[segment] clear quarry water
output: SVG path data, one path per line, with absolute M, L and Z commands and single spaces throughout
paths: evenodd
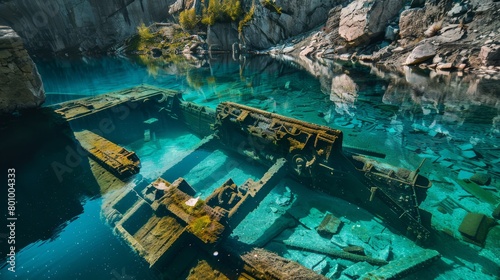
M 184 100 L 214 108 L 222 101 L 232 101 L 344 131 L 344 145 L 386 154 L 384 162 L 413 170 L 426 158 L 420 172 L 431 179 L 433 185 L 421 207 L 433 214 L 432 225 L 446 235 L 432 247 L 443 255 L 434 265 L 410 275 L 405 279 L 497 279 L 500 274 L 500 231 L 498 225 L 491 230 L 484 248 L 460 241 L 459 225 L 468 211 L 490 215 L 499 202 L 500 178 L 500 82 L 470 76 L 462 77 L 456 74 L 428 72 L 418 69 L 406 69 L 404 74 L 384 72 L 372 66 L 342 61 L 297 62 L 287 58 L 256 57 L 239 60 L 223 56 L 191 63 L 144 62 L 140 59 L 116 57 L 41 60 L 36 61 L 47 92 L 46 106 L 73 99 L 101 94 L 143 84 L 182 91 Z M 98 184 L 89 169 L 88 163 L 83 159 L 78 170 L 55 182 L 42 181 L 38 189 L 48 188 L 35 203 L 23 201 L 23 195 L 18 195 L 18 208 L 32 224 L 17 230 L 17 240 L 22 245 L 16 255 L 16 273 L 9 272 L 7 263 L 0 268 L 0 279 L 161 279 L 160 273 L 149 269 L 147 264 L 113 233 L 100 214 L 106 199 L 121 189 L 106 189 Z M 418 251 L 420 247 L 357 206 L 306 188 L 288 178 L 280 183 L 234 231 L 232 237 L 245 243 L 261 246 L 300 263 L 332 279 L 355 276 L 347 270 L 355 263 L 285 247 L 282 241 L 313 242 L 327 246 L 356 245 L 363 247 L 367 255 L 388 260 L 398 259 Z M 179 125 L 170 124 L 157 133 L 157 141 L 146 142 L 125 132 L 117 143 L 137 153 L 142 163 L 140 175 L 147 180 L 153 181 L 160 176 L 185 178 L 204 198 L 229 177 L 240 186 L 247 178 L 258 179 L 267 169 L 217 149 L 206 152 L 201 161 L 189 170 L 179 170 L 178 174 L 163 174 L 174 162 L 202 140 Z M 50 154 L 39 154 L 19 169 L 17 176 L 26 184 L 39 184 L 28 179 L 35 173 L 52 173 Z M 345 223 L 336 239 L 329 240 L 321 237 L 314 230 L 329 211 Z M 483 196 L 472 195 L 461 187 L 460 180 L 468 179 L 475 173 L 486 173 L 491 179 L 483 189 Z M 282 217 L 285 212 L 300 220 L 300 225 L 275 233 L 268 230 L 273 224 L 288 223 Z M 66 146 L 55 146 L 48 151 L 65 154 Z M 144 128 L 131 123 L 127 130 L 141 132 Z M 2 229 L 2 257 L 7 236 Z

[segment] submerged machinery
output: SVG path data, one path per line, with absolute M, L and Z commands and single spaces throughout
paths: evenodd
M 342 148 L 343 135 L 342 131 L 286 117 L 250 107 L 229 102 L 224 102 L 217 107 L 215 126 L 215 134 L 223 144 L 241 154 L 263 163 L 270 165 L 279 157 L 286 158 L 289 164 L 289 173 L 298 180 L 322 191 L 344 198 L 369 210 L 409 236 L 419 241 L 427 241 L 430 236 L 430 216 L 417 207 L 425 198 L 427 189 L 431 186 L 431 181 L 418 173 L 419 167 L 415 171 L 389 166 Z
M 140 112 L 148 117 L 165 118 L 184 124 L 198 135 L 205 137 L 193 151 L 211 146 L 230 150 L 270 168 L 258 181 L 249 179 L 239 187 L 230 179 L 203 200 L 194 196 L 195 192 L 182 177 L 172 183 L 160 178 L 153 182 L 141 182 L 130 190 L 113 199 L 105 210 L 105 217 L 119 235 L 154 267 L 162 260 L 171 259 L 188 244 L 194 244 L 206 252 L 211 252 L 259 203 L 284 176 L 289 176 L 306 185 L 323 192 L 337 196 L 363 207 L 415 240 L 425 242 L 431 238 L 430 214 L 418 208 L 431 184 L 427 178 L 419 174 L 419 168 L 412 170 L 394 167 L 365 156 L 378 154 L 357 149 L 343 148 L 343 131 L 302 121 L 231 102 L 224 102 L 218 105 L 217 110 L 183 101 L 180 93 L 146 86 L 55 105 L 56 111 L 69 121 L 80 121 L 84 117 L 118 111 L 116 105 L 126 109 L 148 106 L 156 115 Z M 92 132 L 76 132 L 83 146 L 93 157 L 98 159 L 107 153 L 105 146 L 96 144 L 102 140 Z M 424 264 L 439 257 L 437 252 L 431 250 L 419 258 L 408 269 Z M 108 164 L 101 159 L 100 163 L 116 174 L 121 174 L 125 166 Z M 192 163 L 194 156 L 189 154 L 177 161 L 177 167 Z M 246 269 L 247 279 L 265 272 Z M 244 256 L 240 256 L 238 263 L 251 267 Z M 291 276 L 280 270 L 282 277 L 268 279 L 284 279 Z M 390 273 L 400 275 L 404 273 L 393 268 Z

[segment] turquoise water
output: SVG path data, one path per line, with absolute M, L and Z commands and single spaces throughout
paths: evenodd
M 422 207 L 435 215 L 434 226 L 459 238 L 457 228 L 466 212 L 461 208 L 490 215 L 496 205 L 474 197 L 463 190 L 457 182 L 476 173 L 486 173 L 492 178 L 485 191 L 498 203 L 500 186 L 500 82 L 445 74 L 439 75 L 408 68 L 404 74 L 386 73 L 373 67 L 344 62 L 301 63 L 261 56 L 235 62 L 231 57 L 219 57 L 190 64 L 161 63 L 146 66 L 137 59 L 113 57 L 41 60 L 36 62 L 47 92 L 47 105 L 82 97 L 96 95 L 142 84 L 146 84 L 182 91 L 184 100 L 214 108 L 222 101 L 232 101 L 338 129 L 344 130 L 344 145 L 386 154 L 385 162 L 413 170 L 425 159 L 421 172 L 435 183 Z M 72 177 L 54 183 L 53 188 L 68 188 L 69 181 L 75 190 L 69 190 L 56 199 L 71 197 L 73 203 L 50 214 L 55 220 L 49 234 L 26 233 L 30 227 L 19 229 L 17 238 L 25 244 L 17 254 L 16 279 L 154 279 L 161 277 L 156 271 L 152 271 L 129 247 L 119 240 L 100 216 L 104 201 L 117 190 L 101 192 L 91 174 L 82 173 L 85 180 Z M 142 162 L 141 176 L 150 180 L 162 175 L 169 165 L 201 140 L 182 128 L 169 124 L 158 137 L 158 142 L 154 143 L 123 136 L 114 141 L 136 151 Z M 460 249 L 440 248 L 445 260 L 427 271 L 422 271 L 416 277 L 449 279 L 460 274 L 489 280 L 498 271 L 498 245 L 491 245 L 485 249 L 469 249 L 468 245 L 459 242 Z M 240 185 L 247 178 L 259 178 L 264 172 L 261 168 L 246 164 L 228 168 L 231 156 L 217 150 L 200 164 L 182 174 L 204 197 L 229 175 Z M 326 197 L 319 207 L 306 199 L 302 204 L 314 209 L 307 216 L 334 210 Z M 450 198 L 460 203 L 460 207 L 446 214 L 437 210 L 441 202 Z M 45 159 L 40 158 L 33 164 L 45 173 L 52 172 Z M 31 170 L 21 165 L 19 175 L 28 185 Z M 5 265 L 0 270 L 1 279 L 15 278 Z M 24 214 L 36 216 L 20 197 L 20 207 Z M 306 257 L 292 250 L 283 255 L 298 260 Z M 48 194 L 46 207 L 59 203 Z M 244 230 L 236 229 L 243 239 L 256 240 L 243 234 Z M 285 186 L 280 186 L 275 193 L 285 192 Z M 342 215 L 349 219 L 349 212 L 343 208 Z M 215 175 L 202 177 L 213 170 Z M 74 172 L 63 176 L 78 176 Z M 58 147 L 52 147 L 49 151 L 57 151 Z M 392 254 L 405 254 L 395 250 Z M 411 247 L 411 242 L 401 245 Z M 131 125 L 130 130 L 139 129 Z

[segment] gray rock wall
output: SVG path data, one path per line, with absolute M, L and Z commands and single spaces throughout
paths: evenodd
M 232 45 L 238 42 L 238 33 L 236 24 L 226 23 L 217 23 L 213 25 L 208 27 L 206 43 L 207 43 L 211 51 L 221 50 L 224 51 L 228 51 L 232 50 Z
M 71 52 L 99 51 L 120 42 L 135 32 L 138 25 L 143 22 L 147 25 L 155 21 L 162 21 L 167 18 L 169 7 L 176 0 L 109 0 L 105 1 L 97 0 L 5 0 L 0 2 L 0 24 L 9 25 L 24 39 L 25 45 L 30 51 Z
M 311 0 L 307 1 L 299 0 L 275 0 L 276 5 L 281 8 L 281 15 L 262 6 L 256 1 L 256 9 L 253 18 L 243 30 L 243 39 L 248 48 L 259 49 L 265 49 L 273 46 L 277 44 L 281 41 L 310 30 L 326 23 L 330 9 L 341 3 L 346 2 L 341 0 Z
M 0 113 L 8 113 L 18 109 L 36 107 L 43 103 L 45 99 L 45 93 L 41 79 L 36 67 L 24 47 L 21 39 L 10 27 L 4 26 L 0 26 Z

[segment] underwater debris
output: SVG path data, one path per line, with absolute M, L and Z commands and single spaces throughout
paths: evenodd
M 160 178 L 138 193 L 136 190 L 131 190 L 118 199 L 106 210 L 110 213 L 119 213 L 120 220 L 116 221 L 115 228 L 122 238 L 148 262 L 151 267 L 160 262 L 172 259 L 187 242 L 195 242 L 201 247 L 211 248 L 219 241 L 226 229 L 221 220 L 224 216 L 220 209 L 212 208 L 201 200 L 194 206 L 189 206 L 185 204 L 195 193 L 191 187 L 184 179 L 180 178 L 171 184 Z M 132 207 L 123 207 L 123 203 L 132 201 Z M 166 186 L 158 188 L 159 185 Z
M 222 146 L 226 150 L 236 152 L 254 161 L 270 167 L 259 180 L 248 179 L 239 187 L 230 178 L 204 199 L 197 197 L 195 191 L 184 179 L 180 178 L 171 183 L 161 178 L 151 183 L 143 178 L 130 189 L 106 205 L 104 216 L 119 235 L 153 267 L 160 267 L 165 263 L 187 259 L 184 265 L 189 266 L 192 255 L 201 253 L 211 255 L 216 250 L 218 256 L 223 256 L 228 249 L 228 235 L 250 212 L 254 210 L 275 185 L 286 176 L 311 187 L 355 203 L 416 240 L 424 242 L 430 239 L 430 215 L 418 207 L 426 197 L 426 191 L 432 185 L 427 178 L 419 174 L 420 166 L 413 171 L 388 165 L 366 157 L 364 155 L 383 157 L 383 155 L 351 147 L 346 148 L 342 146 L 343 135 L 342 131 L 286 117 L 243 105 L 227 102 L 219 104 L 216 111 L 206 107 L 183 101 L 179 93 L 142 86 L 136 88 L 108 94 L 109 100 L 89 98 L 57 105 L 55 109 L 69 121 L 110 110 L 121 104 L 139 101 L 144 105 L 153 107 L 155 114 L 147 117 L 163 121 L 167 118 L 185 125 L 199 135 L 207 136 L 187 154 L 176 160 L 174 165 L 164 173 L 174 175 L 181 168 L 188 171 L 207 156 L 197 156 L 197 150 Z M 386 265 L 387 261 L 312 244 L 296 243 L 291 239 L 280 242 L 289 247 L 376 265 Z M 266 257 L 258 261 L 259 265 L 252 264 L 238 251 L 232 254 L 247 267 L 240 272 L 248 279 L 258 278 L 262 275 L 288 275 L 287 270 L 274 271 L 276 267 L 262 266 Z M 334 235 L 342 224 L 330 214 L 323 219 L 317 230 L 324 235 Z M 276 229 L 277 234 L 301 221 L 296 219 Z M 266 244 L 272 239 L 265 238 L 258 240 L 257 244 Z M 285 259 L 288 264 L 301 265 Z M 290 192 L 289 202 L 293 202 L 293 196 Z M 151 95 L 139 93 L 143 89 Z M 188 245 L 194 249 L 183 250 Z M 87 111 L 80 108 L 84 103 Z M 184 258 L 177 258 L 180 253 Z
M 171 105 L 174 100 L 178 100 L 180 93 L 172 90 L 162 89 L 147 85 L 143 85 L 119 91 L 91 97 L 56 104 L 51 106 L 55 112 L 59 114 L 67 120 L 70 121 L 97 113 L 108 109 L 115 108 L 119 105 L 123 104 L 127 104 L 132 108 L 138 106 L 130 104 L 140 104 L 146 102 L 165 103 Z
M 241 259 L 245 262 L 244 269 L 255 276 L 255 278 L 241 278 L 245 279 L 316 279 L 320 280 L 325 279 L 329 279 L 303 266 L 298 263 L 285 258 L 281 257 L 276 254 L 263 249 L 256 248 L 241 256 Z
M 126 102 L 150 102 L 158 111 L 158 117 L 166 116 L 185 124 L 196 133 L 203 136 L 214 134 L 215 138 L 227 148 L 268 166 L 275 164 L 278 158 L 285 158 L 290 175 L 305 184 L 355 203 L 367 209 L 407 235 L 420 241 L 427 241 L 430 236 L 430 215 L 417 207 L 426 198 L 426 191 L 432 185 L 427 178 L 419 174 L 419 168 L 413 171 L 387 165 L 363 156 L 363 150 L 350 148 L 343 149 L 342 143 L 343 135 L 342 131 L 286 117 L 243 105 L 229 102 L 220 103 L 215 112 L 206 107 L 183 101 L 179 92 L 142 85 L 137 87 L 99 96 L 59 104 L 53 107 L 68 120 L 72 120 L 100 112 Z
M 75 136 L 84 150 L 88 152 L 90 157 L 96 161 L 107 170 L 122 180 L 139 173 L 140 165 L 140 161 L 135 153 L 117 145 L 106 139 L 88 130 L 78 132 L 74 132 Z
M 334 258 L 340 258 L 357 262 L 367 262 L 374 265 L 384 265 L 388 263 L 384 260 L 378 259 L 349 252 L 333 249 L 332 247 L 321 244 L 311 243 L 313 244 L 307 244 L 303 242 L 298 242 L 292 239 L 288 239 L 286 240 L 280 241 L 287 246 L 291 248 L 313 252 L 323 254 L 330 256 Z
M 204 260 L 200 260 L 195 267 L 194 267 L 190 270 L 189 274 L 186 279 L 189 280 L 205 279 L 220 280 L 227 280 L 231 279 L 227 277 L 222 273 L 216 269 L 211 266 L 208 262 Z
M 343 222 L 332 214 L 331 213 L 327 213 L 319 226 L 318 226 L 317 230 L 318 234 L 319 234 L 328 238 L 330 238 L 339 231 L 339 229 L 342 225 Z
M 105 218 L 118 217 L 118 221 L 114 221 L 116 232 L 153 267 L 159 267 L 166 262 L 175 259 L 181 253 L 194 255 L 199 253 L 197 249 L 207 252 L 217 252 L 212 255 L 216 256 L 225 249 L 217 246 L 244 217 L 255 208 L 258 203 L 280 179 L 284 173 L 285 160 L 279 160 L 256 182 L 249 180 L 239 187 L 230 179 L 224 183 L 204 200 L 194 198 L 195 191 L 182 177 L 172 183 L 160 178 L 142 189 L 133 189 L 118 198 L 106 210 Z M 260 249 L 255 249 L 247 254 L 231 253 L 240 261 L 244 262 L 243 269 L 239 275 L 245 279 L 265 279 L 263 275 L 273 275 L 274 279 L 291 279 L 287 276 L 300 275 L 313 275 L 318 279 L 324 279 L 319 275 L 295 262 L 283 258 L 273 253 Z M 197 269 L 207 269 L 212 270 L 207 263 L 200 263 L 189 273 L 193 278 Z M 282 263 L 282 266 L 269 265 L 269 260 Z M 194 249 L 189 253 L 183 250 L 187 245 Z M 188 203 L 195 200 L 196 204 Z
M 215 124 L 216 136 L 226 147 L 263 164 L 271 165 L 276 157 L 286 158 L 291 176 L 302 182 L 329 193 L 351 201 L 386 219 L 384 220 L 411 237 L 424 242 L 430 237 L 430 216 L 417 207 L 426 198 L 426 191 L 432 185 L 427 178 L 418 174 L 420 167 L 413 171 L 387 165 L 349 151 L 343 151 L 342 146 L 343 135 L 342 131 L 286 117 L 254 108 L 230 102 L 223 102 L 217 107 Z
M 459 185 L 465 190 L 471 194 L 475 197 L 494 206 L 498 203 L 498 199 L 497 198 L 493 193 L 489 192 L 482 188 L 477 184 L 470 180 L 460 180 L 460 179 L 455 182 Z
M 458 230 L 466 241 L 483 247 L 487 237 L 488 232 L 491 227 L 495 225 L 494 219 L 490 218 L 483 214 L 477 213 L 467 213 L 462 222 Z
M 365 275 L 362 279 L 399 279 L 413 272 L 426 266 L 430 263 L 440 258 L 440 254 L 437 251 L 428 249 L 424 249 L 424 250 L 403 258 L 396 260 L 392 261 L 388 264 L 377 269 Z

